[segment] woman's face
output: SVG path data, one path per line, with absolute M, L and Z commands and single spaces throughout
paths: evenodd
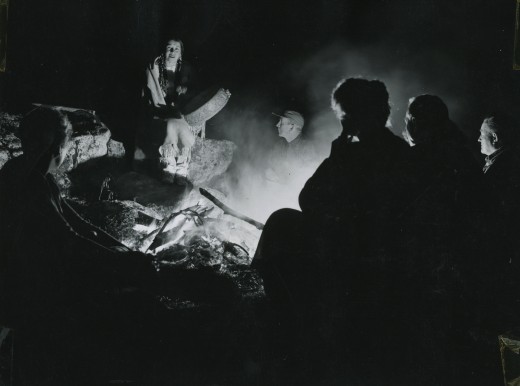
M 167 60 L 170 61 L 178 61 L 181 57 L 181 43 L 177 41 L 173 40 L 171 40 L 167 42 L 165 50 L 165 55 Z
M 66 138 L 54 152 L 51 157 L 50 166 L 49 164 L 48 172 L 52 172 L 57 170 L 61 165 L 64 161 L 72 145 L 72 141 L 68 138 Z M 70 123 L 67 124 L 70 125 Z M 71 128 L 68 129 L 71 130 Z

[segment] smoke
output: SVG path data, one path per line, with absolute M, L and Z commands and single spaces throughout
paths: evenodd
M 467 108 L 467 96 L 463 97 L 467 82 L 467 69 L 459 65 L 447 55 L 436 51 L 423 50 L 413 54 L 388 46 L 354 48 L 342 41 L 337 41 L 326 46 L 303 61 L 294 62 L 284 72 L 295 85 L 304 82 L 310 113 L 308 129 L 315 138 L 329 142 L 339 134 L 339 126 L 330 108 L 330 95 L 332 90 L 341 79 L 351 77 L 361 77 L 380 80 L 385 83 L 390 96 L 391 113 L 388 125 L 395 134 L 400 135 L 404 128 L 404 119 L 409 99 L 420 94 L 434 94 L 442 98 L 449 107 L 452 119 L 456 121 L 462 118 L 462 114 Z
M 270 113 L 278 109 L 267 100 L 261 101 L 252 96 L 243 94 L 239 99 L 235 94 L 232 98 L 240 100 L 234 106 L 230 106 L 233 111 L 226 119 L 226 136 L 232 140 L 237 146 L 237 151 L 234 157 L 233 164 L 223 180 L 218 181 L 215 187 L 226 194 L 226 202 L 234 209 L 260 222 L 265 222 L 271 213 L 278 209 L 288 207 L 298 209 L 298 196 L 306 180 L 312 175 L 319 163 L 318 159 L 305 163 L 289 160 L 274 149 L 283 144 L 284 139 L 278 137 L 275 125 L 278 119 Z
M 341 127 L 330 107 L 330 93 L 340 79 L 351 77 L 362 77 L 381 80 L 386 84 L 390 97 L 391 113 L 387 126 L 398 136 L 404 130 L 404 119 L 409 99 L 420 94 L 434 94 L 442 98 L 449 107 L 452 119 L 456 122 L 464 117 L 472 98 L 463 97 L 467 82 L 466 69 L 448 56 L 437 51 L 424 50 L 418 53 L 402 52 L 390 46 L 367 47 L 363 48 L 353 47 L 343 41 L 335 41 L 303 58 L 298 58 L 279 69 L 276 87 L 272 85 L 256 85 L 254 90 L 238 90 L 231 99 L 225 125 L 226 136 L 238 145 L 234 164 L 220 188 L 227 193 L 227 200 L 232 207 L 259 221 L 265 221 L 274 210 L 285 207 L 299 208 L 297 198 L 306 181 L 329 152 L 331 142 L 341 133 Z M 272 151 L 278 141 L 284 141 L 277 134 L 275 126 L 277 119 L 271 115 L 272 111 L 280 111 L 288 107 L 274 104 L 279 98 L 272 89 L 283 88 L 303 91 L 306 108 L 302 112 L 307 120 L 303 131 L 315 144 L 319 153 L 314 162 L 296 168 L 289 180 L 274 182 L 266 178 L 266 171 L 272 163 L 283 163 L 284 159 L 275 159 Z

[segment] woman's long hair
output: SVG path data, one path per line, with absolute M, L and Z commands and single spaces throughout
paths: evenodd
M 164 93 L 167 94 L 168 85 L 168 81 L 166 65 L 166 55 L 164 52 L 156 59 L 156 63 L 159 69 L 159 80 L 160 86 Z M 180 56 L 177 62 L 174 78 L 174 81 L 177 87 L 181 78 L 180 73 L 182 66 L 182 62 L 184 50 L 183 42 L 179 39 L 173 39 L 173 38 L 166 41 L 177 41 L 180 45 L 181 51 Z

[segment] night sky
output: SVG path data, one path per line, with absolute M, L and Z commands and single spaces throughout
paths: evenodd
M 381 78 L 387 85 L 391 95 L 394 131 L 400 133 L 407 99 L 420 93 L 434 93 L 446 100 L 454 119 L 469 136 L 476 135 L 483 113 L 500 108 L 516 114 L 520 99 L 520 72 L 513 71 L 513 52 L 515 9 L 515 0 L 318 0 L 314 1 L 280 0 L 273 1 L 249 0 L 55 0 L 49 1 L 11 0 L 9 9 L 7 71 L 0 79 L 2 90 L 0 101 L 4 109 L 15 111 L 30 101 L 94 109 L 99 112 L 108 111 L 114 103 L 132 106 L 138 94 L 145 64 L 159 53 L 163 39 L 172 36 L 179 36 L 185 43 L 185 60 L 190 62 L 205 84 L 230 88 L 233 95 L 231 102 L 212 124 L 215 128 L 207 136 L 233 136 L 233 130 L 226 131 L 224 122 L 243 113 L 258 117 L 289 108 L 301 110 L 308 119 L 310 130 L 319 134 L 320 125 L 330 125 L 329 95 L 334 84 L 343 76 L 364 76 Z

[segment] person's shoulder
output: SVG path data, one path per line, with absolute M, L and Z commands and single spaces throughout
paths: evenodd
M 302 150 L 311 149 L 314 145 L 312 141 L 308 138 L 302 135 L 300 135 L 289 144 L 292 147 L 297 148 Z
M 397 148 L 399 148 L 403 150 L 405 150 L 409 149 L 409 146 L 404 139 L 397 135 L 392 132 L 389 128 L 385 128 L 385 134 L 387 141 Z
M 503 155 L 505 160 L 506 160 L 512 164 L 516 165 L 520 165 L 520 150 L 516 148 L 511 148 L 504 151 Z
M 500 154 L 496 157 L 490 169 L 494 169 L 496 171 L 516 171 L 520 170 L 520 157 L 517 153 L 517 149 L 506 149 Z
M 8 160 L 0 170 L 0 181 L 15 179 L 22 171 L 23 165 L 23 160 L 21 156 L 17 157 Z
M 360 141 L 342 133 L 339 137 L 332 141 L 331 148 L 331 153 L 335 152 L 356 151 L 357 149 L 361 150 L 363 148 L 364 144 Z

